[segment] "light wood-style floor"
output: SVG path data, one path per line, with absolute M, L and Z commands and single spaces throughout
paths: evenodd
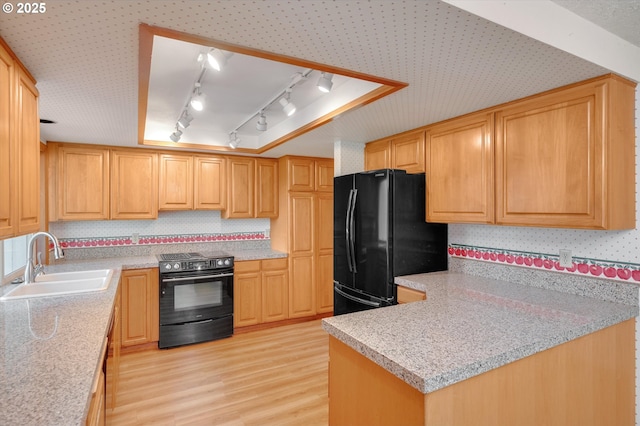
M 153 350 L 122 355 L 119 386 L 116 409 L 107 414 L 107 425 L 328 425 L 328 334 L 321 329 L 320 320 L 308 322 L 241 334 L 222 340 L 166 350 Z

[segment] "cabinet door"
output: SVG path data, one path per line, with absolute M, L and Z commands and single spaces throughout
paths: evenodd
M 425 131 L 420 131 L 403 136 L 393 140 L 391 145 L 392 155 L 391 153 L 392 164 L 391 168 L 405 170 L 409 173 L 420 173 L 425 172 Z
M 316 263 L 316 300 L 317 304 L 316 309 L 318 313 L 330 312 L 333 311 L 333 206 L 333 194 L 317 193 L 316 198 L 316 255 L 315 261 Z
M 493 196 L 493 150 L 491 134 L 492 115 L 483 113 L 449 121 L 427 129 L 426 160 L 426 221 L 431 222 L 461 222 L 492 223 L 494 219 Z
M 365 169 L 366 171 L 390 168 L 392 163 L 391 160 L 391 140 L 384 140 L 366 144 L 365 149 Z
M 278 216 L 278 164 L 277 160 L 271 159 L 256 159 L 256 182 L 255 201 L 256 217 L 267 217 L 272 218 Z
M 333 160 L 316 160 L 316 186 L 315 190 L 322 192 L 333 192 L 334 168 Z
M 289 216 L 291 224 L 291 230 L 290 235 L 291 241 L 290 246 L 292 255 L 304 255 L 306 256 L 313 255 L 315 246 L 315 230 L 314 225 L 316 213 L 314 209 L 314 199 L 315 197 L 313 193 L 290 193 L 290 209 Z
M 158 203 L 158 177 L 157 154 L 138 151 L 124 151 L 112 150 L 111 155 L 111 219 L 156 219 Z
M 193 158 L 189 156 L 162 154 L 159 157 L 159 210 L 189 210 L 193 208 Z
M 288 272 L 286 268 L 286 260 L 284 263 L 284 269 L 268 270 L 263 266 L 262 278 L 262 322 L 270 322 L 283 320 L 288 318 Z M 263 265 L 268 261 L 263 261 Z
M 106 409 L 114 409 L 116 406 L 116 400 L 119 382 L 120 359 L 121 345 L 121 286 L 119 286 L 114 303 L 114 307 L 112 315 L 112 324 L 109 336 L 109 345 L 107 357 L 105 382 L 106 380 Z
M 57 219 L 64 220 L 105 220 L 109 218 L 109 149 L 60 146 L 57 153 L 58 164 L 57 169 L 57 189 L 56 193 L 58 206 Z
M 5 50 L 0 45 L 0 237 L 8 237 L 14 235 L 15 212 L 14 212 L 16 192 L 15 183 L 15 160 L 14 155 L 15 145 L 12 138 L 12 127 L 13 107 L 12 96 L 14 85 L 14 67 L 13 60 Z
M 227 185 L 226 164 L 224 157 L 195 157 L 194 200 L 195 209 L 223 210 L 226 205 L 226 189 Z
M 634 211 L 629 202 L 633 197 L 633 191 L 626 191 L 627 196 L 615 197 L 624 193 L 625 182 L 632 182 L 633 166 L 633 144 L 632 117 L 622 111 L 633 109 L 633 87 L 625 84 L 627 95 L 616 91 L 616 81 L 605 80 L 564 90 L 512 105 L 496 112 L 496 224 L 605 229 L 610 228 L 634 228 L 634 214 L 629 215 L 626 227 L 623 222 L 609 221 L 613 216 L 623 217 L 622 210 Z M 618 205 L 631 207 L 626 209 L 611 207 Z M 609 98 L 617 93 L 624 96 Z
M 314 255 L 307 256 L 290 256 L 290 263 L 289 307 L 289 317 L 294 318 L 315 315 L 316 311 Z
M 17 192 L 18 196 L 17 223 L 17 234 L 24 234 L 38 231 L 40 227 L 40 144 L 38 104 L 38 92 L 34 84 L 23 71 L 16 68 L 17 85 L 16 90 L 16 102 L 17 112 L 16 116 L 17 168 Z
M 223 213 L 222 217 L 227 218 L 253 218 L 255 213 L 254 206 L 255 176 L 255 159 L 243 158 L 233 158 L 228 160 L 227 164 L 228 168 L 228 199 L 226 209 Z
M 258 324 L 261 318 L 261 307 L 262 303 L 261 288 L 260 261 L 244 261 L 235 263 L 234 288 L 234 327 L 239 327 Z
M 121 308 L 122 346 L 131 346 L 158 341 L 159 333 L 159 301 L 158 268 L 149 268 L 151 269 L 123 270 L 121 276 Z
M 313 159 L 303 158 L 292 158 L 287 161 L 288 169 L 288 189 L 291 191 L 315 191 L 315 165 Z

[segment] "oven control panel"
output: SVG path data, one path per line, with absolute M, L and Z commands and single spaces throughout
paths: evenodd
M 159 264 L 160 273 L 181 272 L 209 270 L 233 267 L 234 257 L 226 257 L 224 258 L 203 259 L 183 260 L 176 260 L 160 261 Z

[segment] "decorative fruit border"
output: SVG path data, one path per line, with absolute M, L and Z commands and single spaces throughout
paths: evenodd
M 261 240 L 269 239 L 264 232 L 257 232 L 253 233 L 210 234 L 159 235 L 149 235 L 139 236 L 138 243 L 134 243 L 131 236 L 86 238 L 59 239 L 61 245 L 63 249 L 84 248 L 100 248 L 118 246 L 156 245 L 163 244 L 190 243 L 213 242 Z
M 630 281 L 640 282 L 640 264 L 611 261 L 574 257 L 572 266 L 568 268 L 560 266 L 558 255 L 554 255 L 473 246 L 454 244 L 450 244 L 448 250 L 449 255 L 454 257 L 481 260 L 482 261 L 508 264 L 519 266 L 565 273 L 583 275 L 621 281 Z

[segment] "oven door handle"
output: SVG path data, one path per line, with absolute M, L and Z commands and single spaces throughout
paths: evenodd
M 214 278 L 233 277 L 234 273 L 227 273 L 225 274 L 209 275 L 193 276 L 189 277 L 171 278 L 162 278 L 162 282 L 170 282 L 185 281 L 189 281 L 205 279 Z

